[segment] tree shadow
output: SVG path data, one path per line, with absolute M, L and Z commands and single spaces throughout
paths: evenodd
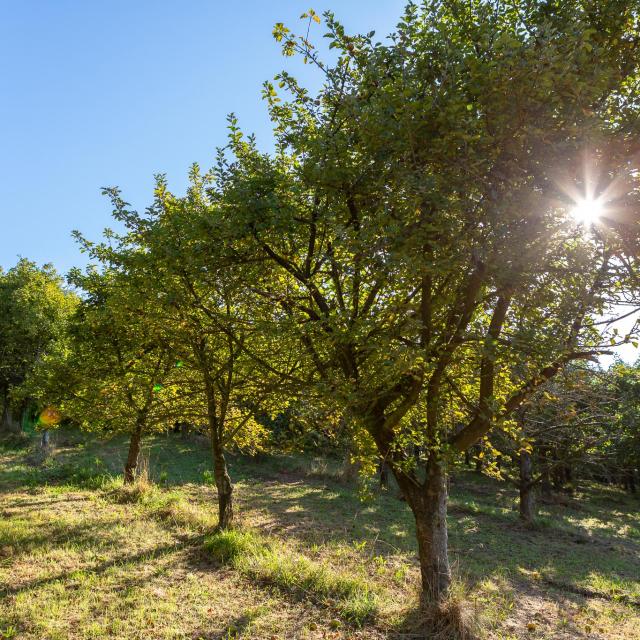
M 634 582 L 640 574 L 640 543 L 629 540 L 625 541 L 630 553 L 622 554 L 612 546 L 619 536 L 601 532 L 596 536 L 584 537 L 586 527 L 567 519 L 562 529 L 555 526 L 526 527 L 521 524 L 515 511 L 508 507 L 497 508 L 493 501 L 495 494 L 485 491 L 473 492 L 473 486 L 453 484 L 449 520 L 450 558 L 464 569 L 467 581 L 472 586 L 494 573 L 506 570 L 516 575 L 523 575 L 527 571 L 543 573 L 559 582 L 575 586 L 586 584 L 596 574 Z M 368 552 L 387 558 L 400 555 L 415 557 L 416 549 L 413 518 L 406 504 L 387 492 L 379 495 L 372 502 L 360 503 L 356 490 L 340 484 L 287 474 L 285 478 L 246 482 L 239 488 L 243 506 L 266 514 L 265 528 L 270 533 L 293 537 L 303 546 L 340 544 L 357 545 L 366 540 Z M 513 503 L 513 496 L 505 492 L 503 504 Z M 472 497 L 476 504 L 472 509 L 463 502 Z
M 27 531 L 7 529 L 0 539 L 0 544 L 10 546 L 16 551 L 15 556 L 31 553 L 42 548 L 60 546 L 71 541 L 79 547 L 88 547 L 103 544 L 107 538 L 107 533 L 113 526 L 116 521 L 115 517 L 113 521 L 94 523 L 84 523 L 72 524 L 55 521 L 39 523 L 36 530 L 27 530 Z
M 13 502 L 9 507 L 5 508 L 5 513 L 10 517 L 19 513 L 18 509 L 26 511 L 39 510 L 34 508 L 57 504 L 79 502 L 86 502 L 90 499 L 86 496 L 64 496 L 55 499 L 31 500 L 24 501 L 22 500 Z
M 39 578 L 14 586 L 0 586 L 0 597 L 12 596 L 58 582 L 70 580 L 71 575 L 79 570 L 85 573 L 95 576 L 103 574 L 113 568 L 138 563 L 147 562 L 154 559 L 178 552 L 185 549 L 194 549 L 194 554 L 187 554 L 188 565 L 202 567 L 203 559 L 201 548 L 204 540 L 204 534 L 192 536 L 185 536 L 172 543 L 158 546 L 128 555 L 120 555 L 92 566 L 84 566 L 71 571 L 65 570 L 43 578 Z M 125 582 L 129 586 L 137 581 L 128 578 Z M 139 580 L 143 582 L 148 579 L 143 577 Z
M 513 507 L 516 495 L 512 487 L 463 471 L 453 478 L 449 516 L 451 558 L 462 567 L 471 585 L 503 569 L 517 574 L 523 570 L 542 572 L 572 585 L 587 582 L 592 574 L 612 575 L 634 582 L 640 574 L 640 541 L 625 537 L 614 524 L 592 536 L 587 524 L 581 523 L 582 511 L 552 508 L 552 516 L 563 524 L 531 529 L 521 526 Z M 399 557 L 412 562 L 416 552 L 413 518 L 406 504 L 397 499 L 392 488 L 365 502 L 360 501 L 356 487 L 337 482 L 334 478 L 313 476 L 291 467 L 291 461 L 285 458 L 253 459 L 230 455 L 231 474 L 236 483 L 241 512 L 262 514 L 258 521 L 266 532 L 296 539 L 302 547 L 338 544 L 360 546 L 364 541 L 368 553 L 386 558 Z M 211 468 L 209 452 L 201 443 L 176 436 L 157 436 L 148 439 L 146 445 L 154 478 L 165 477 L 164 483 L 170 487 L 193 485 L 193 492 L 202 495 L 203 472 Z M 97 440 L 76 444 L 70 442 L 61 457 L 61 463 L 70 469 L 98 456 L 103 456 L 107 469 L 116 469 L 126 440 L 116 438 L 107 442 Z M 588 502 L 588 512 L 604 523 L 612 511 L 595 500 Z M 615 518 L 619 524 L 637 525 L 637 521 L 617 504 Z M 76 533 L 89 543 L 96 534 L 78 529 Z M 42 544 L 48 535 L 37 534 L 31 543 Z M 621 553 L 613 547 L 622 542 L 630 553 Z

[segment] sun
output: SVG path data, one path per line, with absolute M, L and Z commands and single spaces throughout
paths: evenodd
M 597 222 L 602 215 L 604 210 L 603 204 L 600 199 L 586 198 L 577 202 L 571 210 L 570 212 L 572 217 L 577 223 L 589 226 Z

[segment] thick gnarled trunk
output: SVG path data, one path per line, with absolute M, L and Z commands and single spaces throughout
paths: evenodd
M 448 594 L 451 581 L 451 573 L 448 556 L 447 502 L 448 498 L 446 473 L 443 464 L 438 461 L 429 461 L 425 480 L 421 487 L 413 483 L 400 473 L 394 473 L 412 511 L 415 519 L 422 587 L 421 604 L 427 606 L 444 601 Z
M 421 606 L 426 609 L 445 601 L 449 592 L 451 580 L 451 573 L 448 556 L 447 502 L 448 498 L 447 479 L 445 462 L 432 454 L 426 462 L 424 480 L 413 470 L 406 470 L 406 457 L 393 448 L 393 434 L 385 429 L 384 416 L 380 413 L 370 415 L 368 428 L 377 445 L 380 458 L 386 461 L 396 481 L 414 516 L 421 577 Z

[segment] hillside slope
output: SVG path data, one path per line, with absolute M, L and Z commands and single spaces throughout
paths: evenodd
M 0 455 L 0 638 L 42 639 L 127 638 L 197 639 L 232 638 L 421 638 L 415 607 L 418 578 L 411 515 L 392 490 L 362 502 L 355 487 L 339 481 L 338 465 L 321 459 L 286 456 L 232 459 L 232 473 L 237 482 L 241 532 L 224 537 L 212 535 L 215 509 L 207 452 L 201 443 L 159 436 L 146 445 L 153 484 L 125 492 L 116 478 L 125 450 L 123 441 L 84 441 L 75 433 L 57 433 L 54 453 L 43 462 L 31 449 L 4 449 Z M 514 509 L 516 493 L 507 485 L 460 469 L 451 482 L 450 544 L 457 575 L 456 595 L 468 601 L 467 610 L 481 622 L 483 636 L 490 638 L 597 638 L 633 640 L 640 626 L 640 515 L 637 502 L 615 490 L 588 488 L 559 505 L 544 505 L 537 528 L 522 528 Z

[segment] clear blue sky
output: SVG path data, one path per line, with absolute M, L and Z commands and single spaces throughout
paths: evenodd
M 99 194 L 102 186 L 120 185 L 127 200 L 141 210 L 151 201 L 154 172 L 166 172 L 172 189 L 182 192 L 188 167 L 194 160 L 207 168 L 212 162 L 215 147 L 225 142 L 225 115 L 232 111 L 238 115 L 244 130 L 255 132 L 266 147 L 270 140 L 265 108 L 260 98 L 261 84 L 285 67 L 314 87 L 319 80 L 310 67 L 283 57 L 270 32 L 277 21 L 301 30 L 299 15 L 311 6 L 318 12 L 331 8 L 350 31 L 376 31 L 381 38 L 394 29 L 405 0 L 336 0 L 331 4 L 292 0 L 223 2 L 218 0 L 0 0 L 0 266 L 8 269 L 21 255 L 40 263 L 51 262 L 62 272 L 85 262 L 69 233 L 76 228 L 95 240 L 110 222 L 110 204 Z M 313 30 L 319 39 L 324 30 L 318 26 Z

